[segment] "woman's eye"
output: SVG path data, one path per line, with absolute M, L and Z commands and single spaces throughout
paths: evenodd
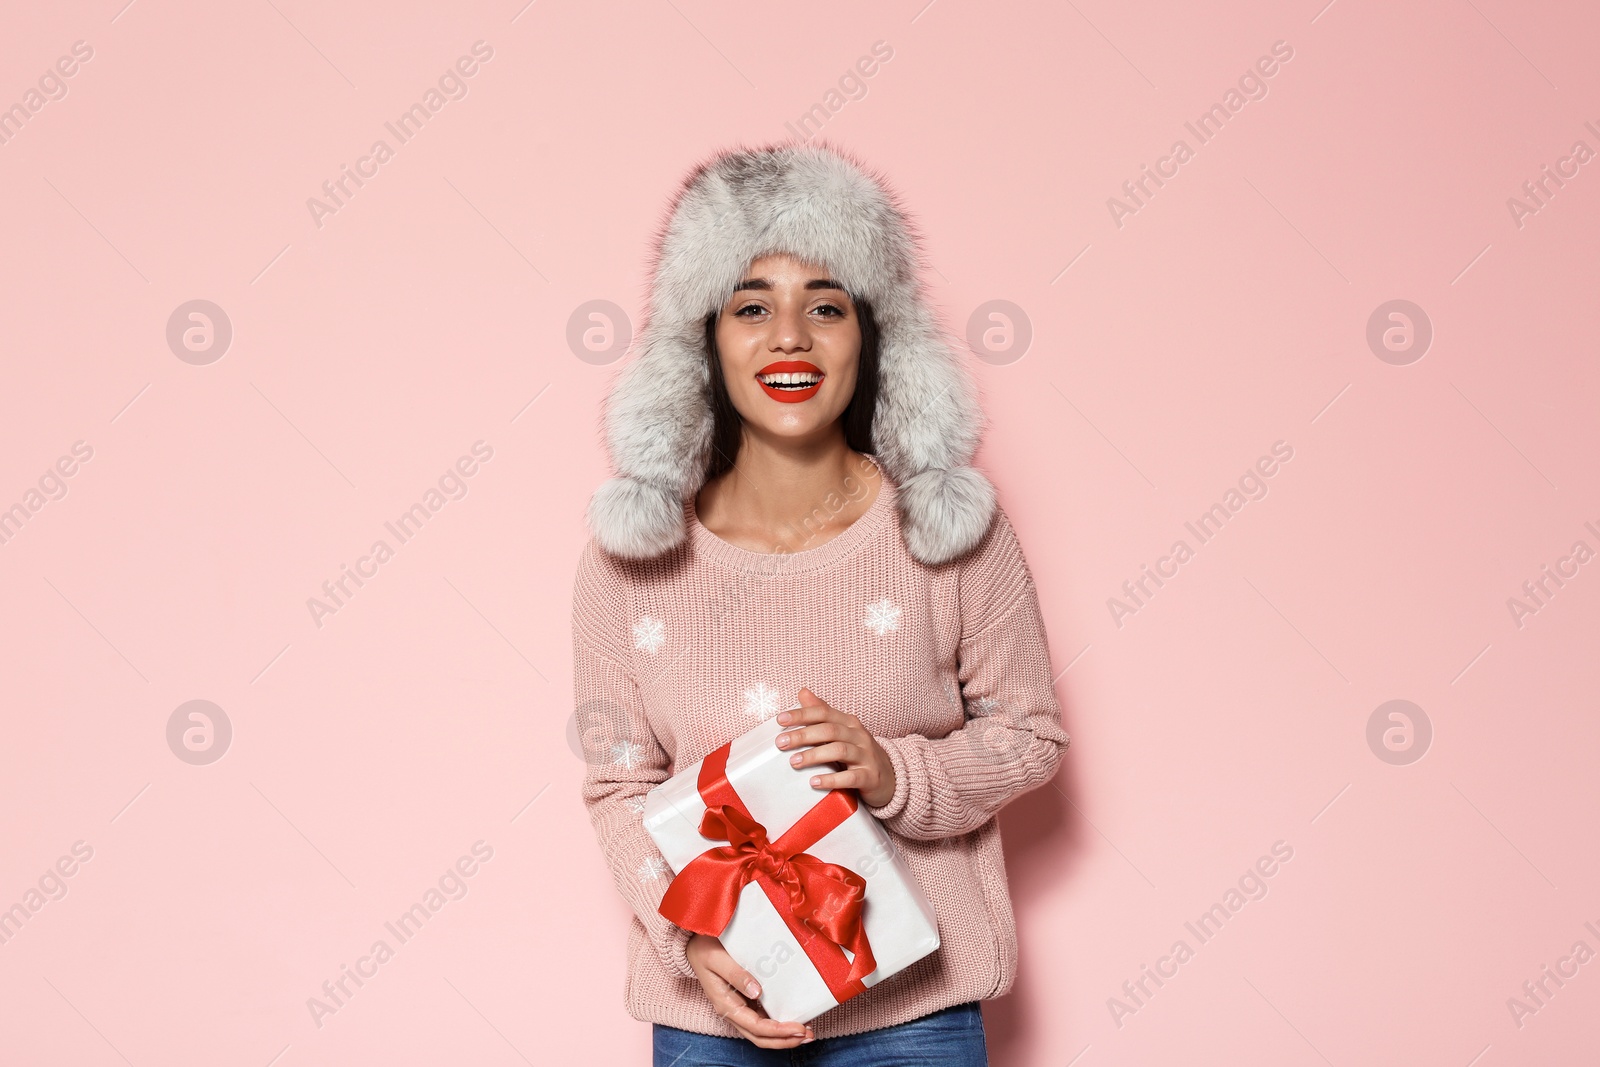
M 732 314 L 736 317 L 755 317 L 762 314 L 767 313 L 768 309 L 759 303 L 751 303 L 741 307 Z M 823 317 L 836 318 L 847 317 L 847 313 L 837 305 L 831 304 L 822 304 L 813 309 L 813 313 L 820 313 Z

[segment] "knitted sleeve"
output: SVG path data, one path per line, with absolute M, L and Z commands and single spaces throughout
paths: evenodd
M 1054 692 L 1046 636 L 1033 580 L 1010 522 L 999 510 L 982 542 L 959 562 L 961 629 L 958 670 L 966 718 L 965 725 L 938 739 L 915 734 L 878 740 L 889 755 L 896 777 L 895 793 L 884 806 L 866 808 L 894 832 L 911 839 L 932 840 L 966 833 L 984 824 L 1009 800 L 1052 779 L 1070 740 L 1061 724 L 1059 704 Z
M 669 970 L 687 979 L 696 977 L 686 958 L 686 946 L 693 934 L 661 916 L 657 909 L 671 878 L 670 868 L 642 823 L 643 798 L 651 788 L 670 777 L 670 759 L 646 719 L 634 679 L 625 664 L 622 643 L 626 590 L 614 566 L 591 540 L 579 561 L 573 596 L 574 678 L 577 724 L 587 767 L 581 790 L 594 831 L 617 888 L 642 923 L 652 945 Z

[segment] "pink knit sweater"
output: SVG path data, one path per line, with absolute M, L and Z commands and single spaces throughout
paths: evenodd
M 882 821 L 936 910 L 942 948 L 811 1022 L 819 1038 L 888 1027 L 964 1001 L 997 997 L 1011 989 L 1018 949 L 996 812 L 1012 798 L 1051 779 L 1070 740 L 1062 728 L 1036 590 L 1013 529 L 1000 511 L 979 546 L 957 561 L 930 568 L 910 556 L 901 538 L 895 486 L 885 475 L 876 499 L 863 516 L 831 540 L 794 553 L 766 554 L 733 546 L 701 526 L 687 501 L 688 536 L 679 547 L 656 559 L 632 562 L 607 555 L 591 540 L 579 561 L 574 594 L 575 691 L 588 765 L 582 794 L 616 885 L 633 910 L 625 1002 L 632 1017 L 708 1034 L 739 1036 L 712 1008 L 684 955 L 689 934 L 656 912 L 672 874 L 642 824 L 643 797 L 652 787 L 773 714 L 794 705 L 803 684 L 832 706 L 856 714 L 889 754 L 898 784 L 886 806 L 866 809 Z

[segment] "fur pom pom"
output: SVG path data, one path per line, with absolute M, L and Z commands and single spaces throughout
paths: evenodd
M 994 514 L 996 495 L 992 485 L 985 476 L 969 465 L 950 469 L 928 469 L 905 480 L 899 486 L 903 535 L 909 552 L 918 560 L 931 566 L 954 560 L 976 546 L 987 531 Z
M 607 480 L 595 492 L 588 507 L 587 520 L 601 548 L 613 555 L 633 559 L 651 558 L 671 549 L 683 541 L 686 533 L 683 501 L 676 499 L 670 491 L 632 478 L 620 477 Z

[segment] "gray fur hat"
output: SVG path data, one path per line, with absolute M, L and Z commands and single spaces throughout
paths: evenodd
M 768 148 L 724 150 L 691 171 L 656 236 L 647 319 L 638 336 L 638 354 L 619 374 L 605 403 L 604 429 L 616 476 L 599 486 L 588 507 L 587 522 L 600 547 L 613 555 L 637 559 L 657 557 L 685 539 L 685 504 L 703 485 L 713 426 L 705 319 L 721 308 L 754 259 L 785 252 L 826 267 L 852 296 L 871 301 L 880 333 L 880 390 L 872 429 L 876 455 L 897 487 L 903 537 L 912 556 L 930 566 L 952 561 L 977 544 L 987 530 L 995 507 L 995 492 L 987 478 L 970 465 L 983 427 L 975 387 L 924 300 L 919 273 L 919 242 L 895 195 L 877 174 L 832 145 L 791 143 Z

